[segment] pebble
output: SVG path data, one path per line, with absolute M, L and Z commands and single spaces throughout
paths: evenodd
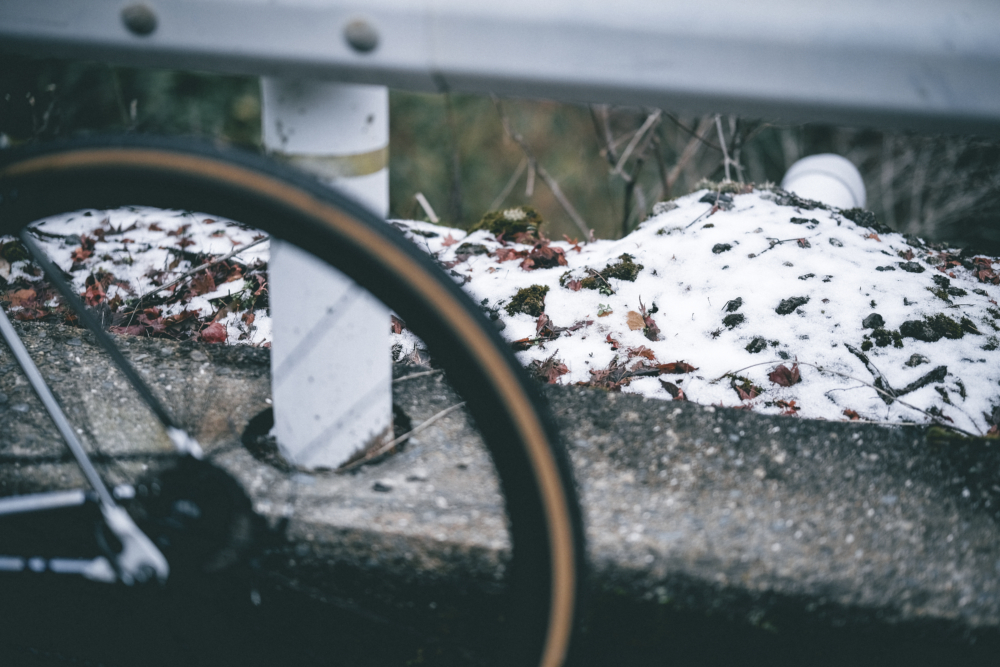
M 386 493 L 392 491 L 394 485 L 391 481 L 386 479 L 378 480 L 371 486 L 373 491 Z
M 20 413 L 27 413 L 29 410 L 29 406 L 25 403 L 17 403 L 11 406 L 11 408 L 14 411 Z
M 190 358 L 195 361 L 200 362 L 208 360 L 208 356 L 204 352 L 200 350 L 192 350 L 189 355 Z
M 66 341 L 66 343 L 69 346 L 79 347 L 82 346 L 82 340 L 79 338 L 72 338 Z

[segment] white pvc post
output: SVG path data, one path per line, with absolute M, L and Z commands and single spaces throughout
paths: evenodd
M 269 266 L 269 293 L 273 332 L 271 360 L 275 436 L 283 456 L 295 465 L 310 468 L 336 468 L 361 449 L 392 438 L 391 356 L 388 341 L 390 314 L 384 305 L 343 275 L 296 247 L 272 239 Z M 297 80 L 262 78 L 263 140 L 267 150 L 331 184 L 385 218 L 388 212 L 388 91 L 386 87 Z
M 848 159 L 836 154 L 816 154 L 798 160 L 788 170 L 783 178 L 781 187 L 802 197 L 823 202 L 829 205 L 844 209 L 851 208 L 864 208 L 866 204 L 866 191 L 863 180 L 857 168 Z

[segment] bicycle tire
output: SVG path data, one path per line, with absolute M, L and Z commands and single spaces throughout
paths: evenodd
M 481 430 L 494 463 L 505 500 L 512 546 L 512 594 L 533 622 L 516 637 L 519 663 L 555 667 L 565 661 L 579 619 L 584 563 L 582 521 L 566 454 L 537 392 L 494 327 L 452 280 L 398 231 L 350 199 L 303 174 L 259 155 L 187 139 L 122 136 L 110 138 L 75 140 L 6 151 L 0 157 L 0 234 L 16 234 L 31 222 L 66 211 L 115 208 L 132 205 L 207 212 L 255 227 L 302 248 L 341 271 L 397 312 L 427 344 L 430 354 L 444 368 Z

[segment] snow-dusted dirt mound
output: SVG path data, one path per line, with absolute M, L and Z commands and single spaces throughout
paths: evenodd
M 658 212 L 624 239 L 586 244 L 548 240 L 533 231 L 531 209 L 511 208 L 472 233 L 422 222 L 394 221 L 417 244 L 436 257 L 497 322 L 523 363 L 543 379 L 561 384 L 584 383 L 647 396 L 833 420 L 858 419 L 895 423 L 946 423 L 977 434 L 995 430 L 993 413 L 1000 404 L 1000 353 L 998 347 L 1000 283 L 993 258 L 961 255 L 882 228 L 870 213 L 856 209 L 841 211 L 773 189 L 730 195 L 703 190 L 658 206 Z M 403 332 L 395 341 L 407 349 L 414 341 Z
M 833 209 L 775 189 L 723 195 L 706 189 L 657 206 L 657 213 L 623 240 L 586 243 L 547 240 L 532 209 L 516 208 L 486 216 L 479 231 L 464 231 L 416 221 L 391 221 L 452 274 L 502 329 L 523 363 L 541 380 L 563 384 L 578 383 L 668 400 L 681 400 L 829 420 L 857 419 L 893 423 L 942 423 L 973 433 L 996 432 L 1000 414 L 1000 285 L 1000 266 L 993 258 L 963 254 L 888 231 L 866 211 Z M 237 224 L 195 213 L 134 208 L 72 213 L 45 221 L 35 229 L 38 241 L 71 278 L 76 289 L 117 333 L 269 346 L 266 267 L 268 247 L 260 235 Z M 15 240 L 0 238 L 0 297 L 16 319 L 73 319 Z M 420 341 L 396 319 L 390 339 L 396 359 L 411 353 Z

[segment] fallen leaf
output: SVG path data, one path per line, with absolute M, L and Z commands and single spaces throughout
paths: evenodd
M 84 249 L 82 246 L 73 250 L 71 254 L 71 258 L 74 263 L 81 263 L 92 255 L 92 251 Z
M 222 343 L 226 341 L 228 333 L 226 327 L 218 322 L 214 322 L 200 332 L 199 337 L 202 341 L 209 343 Z
M 698 370 L 697 368 L 683 361 L 678 361 L 665 364 L 661 364 L 656 366 L 661 373 L 670 374 L 683 374 L 692 372 Z
M 811 244 L 805 238 L 801 238 L 796 240 L 799 247 L 804 248 L 810 248 Z
M 655 362 L 655 357 L 652 350 L 644 346 L 640 346 L 637 348 L 628 348 L 627 353 L 627 358 L 631 359 L 635 357 L 642 357 Z
M 457 243 L 457 240 L 453 238 L 453 236 L 449 233 L 442 241 L 443 247 L 448 247 Z
M 613 350 L 619 350 L 620 344 L 617 340 L 612 338 L 608 333 L 606 337 L 606 342 L 611 344 Z
M 12 307 L 23 307 L 34 301 L 37 295 L 35 290 L 29 288 L 15 291 L 7 294 L 7 298 L 8 298 Z
M 687 399 L 682 389 L 676 385 L 667 381 L 660 379 L 659 381 L 662 387 L 671 395 L 674 400 L 686 401 Z
M 743 389 L 739 386 L 734 386 L 737 392 L 740 399 L 744 401 L 754 399 L 758 394 L 755 387 L 751 386 L 749 393 Z
M 566 287 L 572 291 L 580 291 L 582 287 L 582 280 L 570 280 L 566 283 Z M 610 314 L 610 311 L 604 314 Z
M 209 271 L 204 271 L 192 278 L 190 285 L 190 290 L 191 296 L 198 296 L 216 291 L 216 285 L 213 276 Z
M 785 409 L 781 414 L 785 416 L 794 416 L 796 412 L 800 410 L 800 407 L 796 406 L 796 401 L 793 400 L 789 401 L 779 400 L 775 402 L 775 406 Z
M 252 325 L 255 320 L 255 313 L 252 311 L 247 311 L 240 319 L 248 326 Z
M 880 242 L 881 240 L 878 235 L 873 232 L 868 234 L 863 238 L 868 239 L 870 239 L 875 240 Z
M 105 299 L 106 294 L 101 283 L 96 282 L 88 286 L 83 296 L 85 303 L 89 306 L 97 306 Z
M 855 411 L 850 409 L 843 410 L 843 414 L 848 417 L 852 421 L 860 419 L 860 415 Z
M 628 311 L 626 318 L 627 324 L 630 330 L 639 330 L 645 327 L 644 319 L 641 314 L 635 311 Z
M 398 318 L 394 315 L 391 315 L 391 329 L 392 333 L 397 334 L 401 334 L 405 326 L 405 322 Z
M 783 365 L 779 365 L 775 370 L 768 374 L 768 378 L 774 383 L 784 387 L 789 387 L 801 381 L 800 372 L 797 364 L 793 364 L 792 368 L 790 369 Z

